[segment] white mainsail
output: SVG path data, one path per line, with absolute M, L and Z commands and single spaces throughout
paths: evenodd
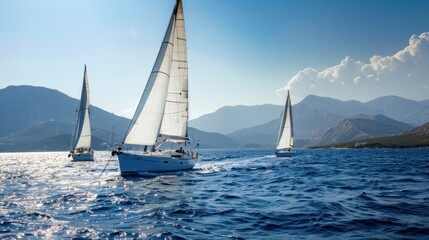
M 167 97 L 160 133 L 161 136 L 177 139 L 187 139 L 188 119 L 188 72 L 187 51 L 185 30 L 184 15 L 183 9 L 181 1 L 178 1 L 176 8 L 175 35 L 173 49 L 173 53 L 170 80 L 168 87 Z
M 288 93 L 284 111 L 283 110 L 283 115 L 282 117 L 278 140 L 276 149 L 278 149 L 293 148 L 294 144 L 293 130 L 292 113 L 291 102 L 289 92 L 288 90 Z
M 155 145 L 159 133 L 164 112 L 168 87 L 170 79 L 171 65 L 171 61 L 173 53 L 173 48 L 175 32 L 175 25 L 176 19 L 174 13 L 172 16 L 159 52 L 148 81 L 145 88 L 124 140 L 122 144 L 145 145 Z
M 122 144 L 143 145 L 155 145 L 158 137 L 162 136 L 175 139 L 183 140 L 187 138 L 188 116 L 188 73 L 187 52 L 185 30 L 183 9 L 181 1 L 178 1 L 173 13 L 153 69 L 129 128 Z
M 89 91 L 89 87 L 87 75 L 87 68 L 85 64 L 84 76 L 80 104 L 78 111 L 78 116 L 76 124 L 76 131 L 74 135 L 74 142 L 73 149 L 81 148 L 85 148 L 89 149 L 91 146 L 91 134 L 90 117 L 90 113 L 89 109 L 90 105 Z

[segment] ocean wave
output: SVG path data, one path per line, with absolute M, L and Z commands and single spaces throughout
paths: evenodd
M 429 234 L 429 188 L 428 167 L 429 151 L 408 149 L 394 150 L 372 150 L 365 149 L 356 151 L 334 150 L 299 150 L 297 157 L 282 161 L 273 155 L 271 150 L 219 150 L 199 151 L 202 158 L 193 170 L 145 177 L 123 177 L 118 173 L 118 161 L 107 162 L 110 157 L 108 153 L 98 152 L 97 160 L 91 163 L 71 163 L 65 152 L 51 153 L 34 153 L 0 154 L 0 238 L 49 238 L 62 239 L 67 238 L 196 239 L 370 239 L 425 239 Z

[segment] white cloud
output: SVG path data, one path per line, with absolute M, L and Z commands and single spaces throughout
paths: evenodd
M 357 83 L 361 80 L 361 76 L 358 76 L 354 78 L 353 81 L 353 82 Z
M 291 94 L 299 94 L 301 98 L 311 94 L 342 99 L 355 99 L 364 101 L 387 95 L 395 95 L 415 99 L 428 99 L 429 95 L 425 87 L 429 82 L 429 32 L 424 32 L 418 36 L 414 35 L 410 38 L 408 46 L 391 56 L 374 56 L 370 58 L 368 63 L 357 61 L 348 56 L 343 59 L 339 64 L 320 71 L 313 68 L 306 68 L 293 76 L 288 82 L 286 86 L 277 90 L 277 94 L 284 94 L 285 91 L 291 90 Z

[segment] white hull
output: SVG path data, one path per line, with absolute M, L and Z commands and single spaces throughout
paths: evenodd
M 93 153 L 73 153 L 72 156 L 73 161 L 92 161 L 94 160 L 94 156 Z
M 198 159 L 192 159 L 191 155 L 183 154 L 178 154 L 173 156 L 165 154 L 159 153 L 143 153 L 139 154 L 127 153 L 120 153 L 118 157 L 121 175 L 133 175 L 138 174 L 142 172 L 163 172 L 176 171 L 187 170 L 192 169 L 195 165 Z
M 277 150 L 276 152 L 276 156 L 279 157 L 293 157 L 297 155 L 297 152 L 295 150 L 291 149 L 292 150 Z

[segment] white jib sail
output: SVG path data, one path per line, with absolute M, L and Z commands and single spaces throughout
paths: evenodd
M 276 149 L 292 148 L 294 145 L 293 129 L 292 116 L 292 110 L 290 96 L 288 90 L 288 93 L 284 111 L 282 116 L 281 125 L 279 133 L 277 148 Z
M 123 144 L 144 145 L 155 145 L 159 132 L 164 111 L 168 86 L 170 77 L 171 65 L 171 60 L 173 53 L 173 48 L 175 32 L 175 17 L 173 13 L 162 44 L 151 73 L 139 103 L 123 142 Z
M 178 1 L 176 7 L 175 36 L 174 41 L 172 62 L 170 78 L 167 95 L 166 104 L 160 131 L 160 135 L 175 139 L 183 139 L 187 138 L 188 120 L 188 72 L 187 51 L 185 30 L 184 15 L 183 9 L 181 1 Z
M 87 69 L 85 64 L 84 76 L 80 104 L 78 111 L 77 126 L 75 135 L 75 139 L 73 149 L 80 148 L 85 148 L 89 149 L 91 146 L 91 136 L 90 115 L 89 108 L 90 106 L 89 87 L 87 75 Z

